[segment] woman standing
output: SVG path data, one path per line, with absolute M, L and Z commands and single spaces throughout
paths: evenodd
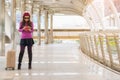
M 23 15 L 23 20 L 20 22 L 20 26 L 18 31 L 22 33 L 21 35 L 20 46 L 20 51 L 18 61 L 18 70 L 22 69 L 21 68 L 22 59 L 24 54 L 25 48 L 27 45 L 28 55 L 29 61 L 28 65 L 28 69 L 29 69 L 33 68 L 31 67 L 32 61 L 32 47 L 34 43 L 32 36 L 33 30 L 33 22 L 30 21 L 30 14 L 27 12 L 26 11 Z

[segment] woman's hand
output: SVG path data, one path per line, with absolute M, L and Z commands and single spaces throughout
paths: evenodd
M 31 27 L 30 26 L 26 26 L 28 27 L 28 31 L 31 31 Z
M 26 26 L 30 29 L 32 28 L 30 26 Z
M 23 29 L 25 31 L 31 31 L 31 27 L 29 26 L 24 26 Z
M 28 29 L 28 31 L 31 31 L 31 29 Z

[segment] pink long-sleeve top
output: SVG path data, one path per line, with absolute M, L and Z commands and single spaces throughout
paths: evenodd
M 32 35 L 34 26 L 32 22 L 31 23 L 31 31 L 25 31 L 21 28 L 22 24 L 22 23 L 21 21 L 19 28 L 19 30 L 18 31 L 22 33 L 21 35 L 21 39 L 25 39 L 32 38 Z M 27 24 L 26 25 L 27 27 Z

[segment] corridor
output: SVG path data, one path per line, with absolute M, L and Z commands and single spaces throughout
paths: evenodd
M 74 42 L 62 42 L 64 43 L 60 43 L 48 44 L 49 45 L 42 44 L 41 46 L 37 45 L 34 45 L 33 50 L 33 59 L 32 70 L 28 70 L 28 60 L 27 51 L 25 51 L 25 55 L 24 56 L 21 70 L 19 70 L 15 69 L 14 71 L 10 70 L 5 71 L 4 66 L 1 66 L 0 69 L 0 80 L 120 80 L 120 75 L 117 73 L 112 72 L 112 71 L 105 68 L 104 67 L 88 57 L 81 52 L 79 48 L 80 47 L 78 43 Z M 19 53 L 19 46 L 17 47 L 16 58 L 17 58 Z M 1 57 L 0 62 L 4 61 L 4 57 Z M 16 68 L 17 66 L 17 59 L 16 60 Z M 3 64 L 5 64 L 6 63 L 1 63 Z

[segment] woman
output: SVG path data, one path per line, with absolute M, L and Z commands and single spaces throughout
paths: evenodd
M 31 67 L 32 61 L 32 47 L 34 43 L 32 36 L 33 30 L 33 22 L 30 21 L 30 14 L 27 12 L 26 11 L 23 15 L 23 19 L 21 23 L 20 21 L 20 26 L 18 31 L 22 33 L 21 35 L 20 46 L 20 51 L 18 61 L 18 70 L 22 69 L 21 68 L 22 59 L 24 54 L 25 48 L 27 46 L 29 61 L 28 65 L 28 69 L 29 69 L 33 68 Z

